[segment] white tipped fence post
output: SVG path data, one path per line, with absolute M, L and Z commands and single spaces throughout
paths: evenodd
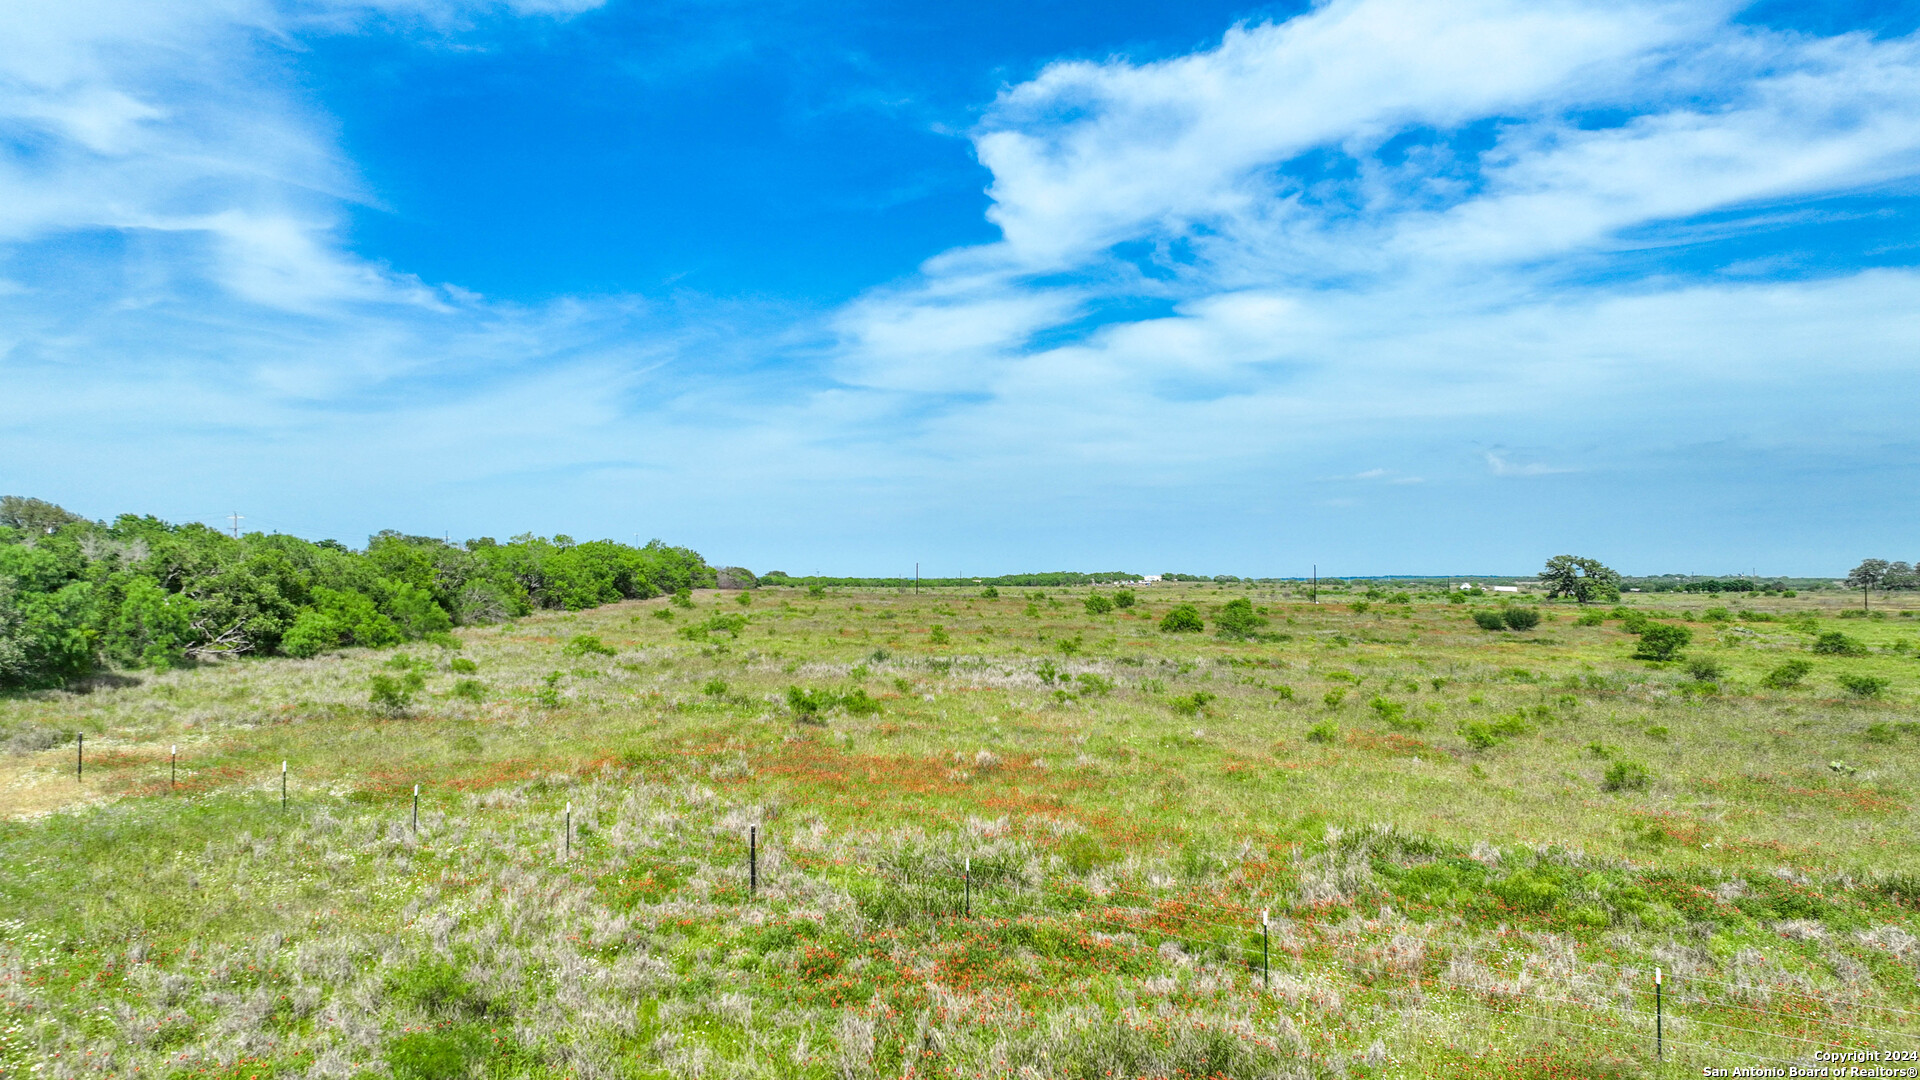
M 420 788 L 417 783 L 413 789 L 412 821 L 412 827 L 413 831 L 417 836 L 418 828 L 418 812 Z
M 1262 945 L 1262 968 L 1263 988 L 1269 987 L 1269 909 L 1263 909 L 1261 913 Z
M 749 896 L 750 900 L 757 897 L 757 825 L 750 825 L 749 848 Z
M 1654 980 L 1656 999 L 1656 1060 L 1663 1060 L 1663 1020 L 1662 973 L 1660 968 L 1656 967 Z
M 282 805 L 283 811 L 287 809 L 288 803 L 288 762 L 283 759 L 282 772 Z
M 566 803 L 564 829 L 565 834 L 564 847 L 564 857 L 570 860 L 571 842 L 571 802 Z
M 177 788 L 177 744 L 170 747 L 170 790 Z

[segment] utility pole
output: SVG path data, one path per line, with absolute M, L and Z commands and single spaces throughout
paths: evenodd
M 232 534 L 233 538 L 238 539 L 238 521 L 243 519 L 243 515 L 239 515 L 236 511 L 229 515 L 232 525 Z

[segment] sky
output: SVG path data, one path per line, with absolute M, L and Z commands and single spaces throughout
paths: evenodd
M 358 543 L 383 527 L 424 535 L 663 539 L 759 572 L 966 575 L 1066 568 L 1276 576 L 1529 573 L 1554 554 L 1587 554 L 1628 573 L 1839 574 L 1863 557 L 1920 557 L 1920 3 L 1336 0 L 1317 4 L 599 0 L 0 0 L 0 492 L 44 497 L 95 518 L 133 512 Z

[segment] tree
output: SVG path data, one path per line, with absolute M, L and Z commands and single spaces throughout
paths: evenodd
M 1540 579 L 1549 587 L 1548 598 L 1570 596 L 1583 605 L 1593 600 L 1609 601 L 1618 599 L 1620 575 L 1595 559 L 1568 555 L 1560 555 L 1548 559 Z
M 1890 565 L 1885 559 L 1868 558 L 1864 560 L 1850 572 L 1845 580 L 1847 587 L 1863 589 L 1863 609 L 1868 608 L 1868 599 L 1872 589 L 1881 585 L 1887 578 Z

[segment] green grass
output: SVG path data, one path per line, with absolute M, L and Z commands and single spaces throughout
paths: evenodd
M 1646 1075 L 1809 1057 L 1817 1047 L 1914 1046 L 1920 867 L 1913 838 L 1919 742 L 1914 618 L 1841 618 L 1845 598 L 1757 599 L 1708 620 L 1703 597 L 1635 597 L 1635 610 L 1693 631 L 1681 661 L 1636 662 L 1625 619 L 1550 603 L 1533 629 L 1488 631 L 1472 618 L 1493 603 L 1371 602 L 1324 589 L 1320 606 L 1263 588 L 1159 587 L 1105 613 L 1080 589 L 953 592 L 760 590 L 749 605 L 704 593 L 677 619 L 666 599 L 458 632 L 459 646 L 233 663 L 0 701 L 0 810 L 0 1075 L 441 1077 L 913 1076 Z M 1185 602 L 1207 618 L 1241 596 L 1268 622 L 1244 641 L 1159 628 Z M 1651 1061 L 1651 972 L 1667 973 L 1667 1064 Z M 370 699 L 400 671 L 422 677 L 408 704 Z M 760 887 L 748 895 L 747 828 L 758 826 Z M 88 733 L 85 782 L 72 777 L 72 730 Z M 1812 644 L 1838 629 L 1861 647 L 1819 654 Z M 1769 676 L 1796 659 L 1808 666 L 1797 682 Z M 413 785 L 422 785 L 420 832 L 409 826 Z M 167 750 L 178 744 L 180 785 L 168 785 Z M 289 809 L 280 810 L 280 761 L 289 762 Z M 1271 916 L 1263 984 L 1260 912 Z

